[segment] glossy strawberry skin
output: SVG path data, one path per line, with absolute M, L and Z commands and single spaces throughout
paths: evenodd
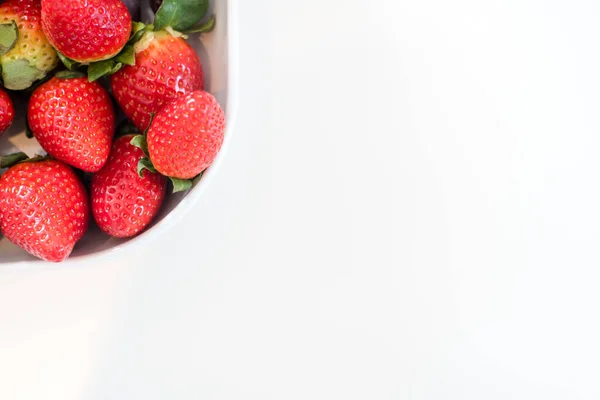
M 204 86 L 203 70 L 198 56 L 192 47 L 181 37 L 175 37 L 165 31 L 153 33 L 154 37 L 147 48 L 137 53 L 135 66 L 126 66 L 111 77 L 111 84 L 113 95 L 126 115 L 140 131 L 144 132 L 148 128 L 151 118 L 151 113 L 156 114 L 166 104 L 178 97 L 196 90 L 202 90 Z
M 20 163 L 10 168 L 0 179 L 0 229 L 6 238 L 31 254 L 46 261 L 61 262 L 70 255 L 75 244 L 82 238 L 88 227 L 90 210 L 86 190 L 70 167 L 57 160 Z
M 49 155 L 70 165 L 88 172 L 96 172 L 103 167 L 108 158 L 115 127 L 115 119 L 114 110 L 108 93 L 98 82 L 89 82 L 86 77 L 65 79 L 55 77 L 37 88 L 31 96 L 28 109 L 28 120 L 31 130 L 41 146 Z
M 113 57 L 123 48 L 129 39 L 132 25 L 131 17 L 127 8 L 120 0 L 42 0 L 42 27 L 50 42 L 57 50 L 67 57 L 81 63 L 95 62 Z
M 145 170 L 141 178 L 137 173 L 137 166 L 140 159 L 144 157 L 142 150 L 130 144 L 130 142 L 134 135 L 126 135 L 115 140 L 110 157 L 104 168 L 93 176 L 91 190 L 91 202 L 92 212 L 97 224 L 103 231 L 112 236 L 122 238 L 134 236 L 147 227 L 157 214 L 162 204 L 165 195 L 167 182 L 165 176 Z
M 0 89 L 0 133 L 2 133 L 8 129 L 12 124 L 14 117 L 15 113 L 13 103 L 10 97 L 6 91 Z
M 149 156 L 157 171 L 167 176 L 182 179 L 190 179 L 196 176 L 212 164 L 223 143 L 225 130 L 225 115 L 217 101 L 211 94 L 201 91 L 196 91 L 178 98 L 164 107 L 155 117 L 147 134 L 147 139 Z

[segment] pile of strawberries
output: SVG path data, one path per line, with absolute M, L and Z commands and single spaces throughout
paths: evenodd
M 0 89 L 0 131 L 5 131 L 12 123 L 16 114 L 10 97 L 16 90 L 30 95 L 27 110 L 28 132 L 47 154 L 29 158 L 23 152 L 0 157 L 0 168 L 6 169 L 0 178 L 0 230 L 6 238 L 33 255 L 48 261 L 59 262 L 67 258 L 86 231 L 92 217 L 100 228 L 109 235 L 121 238 L 136 236 L 149 225 L 161 207 L 170 180 L 174 191 L 188 190 L 213 161 L 223 144 L 225 125 L 224 113 L 215 98 L 205 90 L 202 65 L 196 53 L 186 41 L 186 34 L 209 31 L 214 24 L 214 15 L 202 24 L 208 9 L 208 0 L 165 0 L 159 3 L 153 25 L 132 21 L 132 14 L 121 0 L 8 0 L 0 3 L 0 60 L 2 86 L 10 92 Z M 116 128 L 116 112 L 114 102 L 129 119 Z

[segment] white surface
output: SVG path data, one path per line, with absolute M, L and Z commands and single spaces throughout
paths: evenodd
M 600 56 L 598 50 L 600 4 L 590 1 L 393 1 L 323 0 L 317 3 L 240 1 L 241 89 L 239 118 L 235 138 L 220 170 L 193 213 L 159 243 L 149 245 L 144 254 L 121 255 L 106 261 L 65 268 L 0 270 L 0 398 L 5 399 L 366 399 L 440 400 L 453 399 L 597 399 L 600 349 L 597 312 L 600 253 L 599 131 Z

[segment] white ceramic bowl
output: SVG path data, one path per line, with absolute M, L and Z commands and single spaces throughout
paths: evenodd
M 93 223 L 87 234 L 76 246 L 70 258 L 63 263 L 74 263 L 81 262 L 91 257 L 95 258 L 112 254 L 124 250 L 146 245 L 172 228 L 183 215 L 191 211 L 196 205 L 200 196 L 213 177 L 224 155 L 231 137 L 237 102 L 237 41 L 236 0 L 211 0 L 211 8 L 217 19 L 217 23 L 213 32 L 200 36 L 191 36 L 189 42 L 197 51 L 201 59 L 205 74 L 206 90 L 215 95 L 226 113 L 227 127 L 223 146 L 213 165 L 207 170 L 198 184 L 188 192 L 167 196 L 159 215 L 148 229 L 136 237 L 126 240 L 112 238 L 102 232 Z M 19 117 L 10 129 L 0 137 L 0 154 L 7 154 L 17 151 L 23 151 L 30 155 L 40 153 L 41 149 L 34 139 L 25 138 L 25 118 L 26 104 L 15 99 L 16 112 Z M 27 263 L 42 263 L 4 238 L 0 238 L 0 268 L 21 265 Z M 152 18 L 152 13 L 146 0 L 143 10 L 142 19 Z

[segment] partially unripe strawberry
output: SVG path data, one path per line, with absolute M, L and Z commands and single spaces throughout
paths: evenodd
M 41 20 L 41 9 L 40 0 L 10 0 L 0 3 L 0 21 L 2 29 L 2 45 L 8 47 L 3 47 L 0 52 L 0 64 L 2 68 L 2 77 L 4 87 L 11 90 L 22 90 L 28 88 L 36 81 L 45 77 L 47 73 L 54 69 L 58 63 L 58 57 L 56 52 L 51 46 L 42 29 Z M 16 29 L 16 41 L 12 43 L 6 43 L 5 41 L 11 42 L 12 29 Z M 9 24 L 13 21 L 15 25 Z

